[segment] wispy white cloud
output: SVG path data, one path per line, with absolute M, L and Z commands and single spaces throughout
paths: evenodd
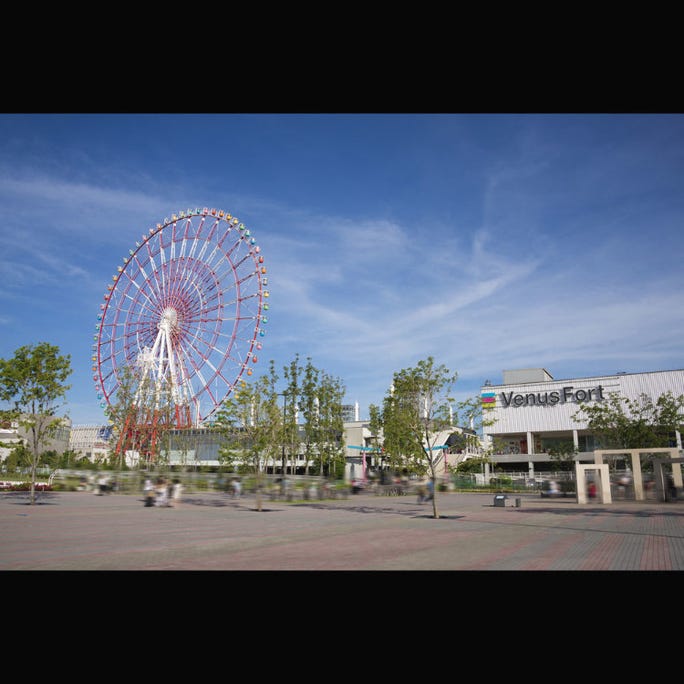
M 249 163 L 207 167 L 212 160 L 183 157 L 183 166 L 172 167 L 173 150 L 143 163 L 120 148 L 104 166 L 87 147 L 66 150 L 55 137 L 43 153 L 47 163 L 39 165 L 38 145 L 17 161 L 26 141 L 0 143 L 0 200 L 4 209 L 0 230 L 0 323 L 9 331 L 0 347 L 1 357 L 33 326 L 63 338 L 76 359 L 85 360 L 76 383 L 84 388 L 74 398 L 73 411 L 84 412 L 91 389 L 87 353 L 92 325 L 110 275 L 142 233 L 172 212 L 208 201 L 222 187 L 218 201 L 250 226 L 265 255 L 271 291 L 268 335 L 260 359 L 274 358 L 280 368 L 298 352 L 346 382 L 350 400 L 379 403 L 393 373 L 430 354 L 460 374 L 457 391 L 472 394 L 486 378 L 496 382 L 502 369 L 543 366 L 554 374 L 656 369 L 680 364 L 684 322 L 678 314 L 684 286 L 679 263 L 682 251 L 682 126 L 650 127 L 647 135 L 633 135 L 642 128 L 605 126 L 591 131 L 580 122 L 531 117 L 510 128 L 501 148 L 490 147 L 489 136 L 473 139 L 474 124 L 453 128 L 440 121 L 439 136 L 469 134 L 467 146 L 450 139 L 426 150 L 421 138 L 406 146 L 421 162 L 399 176 L 402 192 L 380 198 L 345 196 L 350 186 L 360 195 L 364 188 L 339 174 L 335 179 L 348 182 L 338 201 L 328 185 L 313 186 L 296 201 L 273 182 L 266 192 L 264 180 L 273 169 L 249 170 Z M 350 169 L 373 189 L 393 171 L 376 160 L 367 167 Z M 292 164 L 287 169 L 311 182 L 319 170 Z M 447 193 L 457 179 L 467 179 L 470 197 Z M 417 204 L 435 185 L 445 191 Z M 241 149 L 263 144 L 258 135 Z M 40 311 L 40 320 L 30 323 L 31 311 Z M 391 148 L 392 159 L 399 159 L 399 149 Z M 442 150 L 459 150 L 452 159 Z M 429 176 L 415 177 L 419 168 Z

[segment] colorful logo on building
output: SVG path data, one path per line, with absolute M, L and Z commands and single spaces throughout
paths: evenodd
M 496 392 L 481 392 L 481 403 L 483 409 L 488 409 L 495 408 L 496 402 Z

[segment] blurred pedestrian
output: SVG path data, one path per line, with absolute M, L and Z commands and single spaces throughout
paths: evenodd
M 677 491 L 672 474 L 668 473 L 666 476 L 666 481 L 667 495 L 666 500 L 670 501 L 677 500 Z
M 240 480 L 236 478 L 233 482 L 233 498 L 235 499 L 239 499 L 241 495 L 241 482 Z
M 104 473 L 100 475 L 97 483 L 98 487 L 96 491 L 96 495 L 103 495 L 107 493 L 108 489 L 107 485 L 108 481 L 107 477 Z
M 618 489 L 619 497 L 623 499 L 626 498 L 627 489 L 631 483 L 631 477 L 625 473 L 619 478 L 618 483 Z
M 434 496 L 434 480 L 431 478 L 429 478 L 427 484 L 427 495 L 425 499 L 426 501 L 430 501 L 433 500 Z
M 593 501 L 596 497 L 597 493 L 597 489 L 596 484 L 592 479 L 588 484 L 587 489 L 588 498 Z
M 144 503 L 145 507 L 149 507 L 154 506 L 155 500 L 155 491 L 154 486 L 151 479 L 149 477 L 145 479 L 143 487 Z
M 183 488 L 182 484 L 177 477 L 173 482 L 172 493 L 172 497 L 173 504 L 176 508 L 180 505 L 182 496 Z
M 166 507 L 168 502 L 168 492 L 165 480 L 161 475 L 157 480 L 156 487 L 156 496 L 155 505 L 158 507 Z

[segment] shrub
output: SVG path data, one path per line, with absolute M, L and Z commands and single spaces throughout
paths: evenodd
M 0 482 L 0 488 L 4 491 L 30 491 L 31 487 L 31 482 Z M 52 486 L 45 483 L 36 483 L 35 487 L 35 491 L 52 491 Z

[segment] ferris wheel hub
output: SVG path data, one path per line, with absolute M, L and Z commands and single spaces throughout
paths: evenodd
M 178 327 L 178 314 L 176 310 L 172 307 L 166 307 L 162 313 L 161 319 L 158 328 L 171 332 L 175 331 Z

